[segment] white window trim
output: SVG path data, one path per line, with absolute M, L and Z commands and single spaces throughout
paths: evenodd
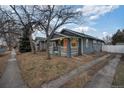
M 98 42 L 95 40 L 93 40 L 93 43 L 96 44 Z
M 86 48 L 88 48 L 88 47 L 89 43 L 88 45 L 89 41 L 90 40 L 86 39 Z

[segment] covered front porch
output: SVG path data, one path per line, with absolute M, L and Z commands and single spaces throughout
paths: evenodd
M 69 57 L 74 56 L 81 55 L 81 38 L 75 37 L 71 38 L 73 37 L 69 38 L 62 37 L 62 38 L 53 39 L 51 40 L 50 53 L 54 55 L 62 56 L 66 56 Z

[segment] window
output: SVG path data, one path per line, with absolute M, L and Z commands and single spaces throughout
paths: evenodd
M 64 40 L 60 40 L 60 45 L 63 47 Z
M 71 41 L 71 46 L 73 47 L 77 47 L 78 46 L 78 42 L 76 38 L 73 38 Z
M 86 49 L 88 46 L 88 39 L 86 39 Z
M 95 40 L 93 40 L 93 43 L 96 44 L 98 42 Z

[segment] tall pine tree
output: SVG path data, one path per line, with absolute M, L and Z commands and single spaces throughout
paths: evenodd
M 23 30 L 23 35 L 20 39 L 19 46 L 19 51 L 22 53 L 26 52 L 30 52 L 31 50 L 31 48 L 29 39 L 28 35 L 29 37 L 29 32 L 25 30 Z
M 124 43 L 124 30 L 121 31 L 120 29 L 118 30 L 117 31 L 112 37 L 112 44 L 114 44 L 114 45 L 118 43 Z

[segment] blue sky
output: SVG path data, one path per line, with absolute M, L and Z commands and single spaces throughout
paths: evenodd
M 104 36 L 109 35 L 111 36 L 113 34 L 118 30 L 116 29 L 123 29 L 124 27 L 124 6 L 102 6 L 98 5 L 100 6 L 82 6 L 81 11 L 83 10 L 85 17 L 84 15 L 84 19 L 86 17 L 86 21 L 87 21 L 89 22 L 83 25 L 83 26 L 77 26 L 77 28 L 81 28 L 82 27 L 83 31 L 84 30 L 83 32 L 87 34 L 91 35 L 95 37 L 101 38 L 101 40 Z M 83 28 L 84 27 L 88 29 L 88 28 L 90 29 L 85 31 L 85 29 L 83 29 Z M 86 13 L 86 14 L 85 16 L 85 12 L 86 12 L 88 11 L 90 12 Z M 73 29 L 72 27 L 71 29 Z M 89 8 L 91 9 L 88 9 Z
M 123 29 L 124 27 L 124 6 L 120 6 L 104 5 L 100 5 L 94 6 L 96 5 L 90 6 L 92 5 L 88 6 L 83 5 L 85 6 L 73 6 L 76 7 L 75 10 L 76 11 L 81 11 L 83 16 L 82 17 L 81 22 L 85 21 L 85 23 L 81 25 L 76 25 L 70 24 L 62 27 L 61 29 L 64 28 L 66 28 L 74 30 L 82 33 L 82 32 L 86 34 L 88 34 L 101 39 L 107 35 L 111 35 L 110 36 L 116 32 L 118 28 L 119 29 Z
M 97 23 L 91 26 L 97 30 L 94 32 L 89 32 L 91 31 L 87 32 L 88 33 L 97 37 L 103 38 L 102 37 L 102 35 L 109 34 L 107 35 L 111 35 L 117 31 L 117 29 L 123 29 L 124 27 L 124 6 L 120 6 L 111 12 L 109 12 L 100 17 L 96 20 L 94 21 Z

